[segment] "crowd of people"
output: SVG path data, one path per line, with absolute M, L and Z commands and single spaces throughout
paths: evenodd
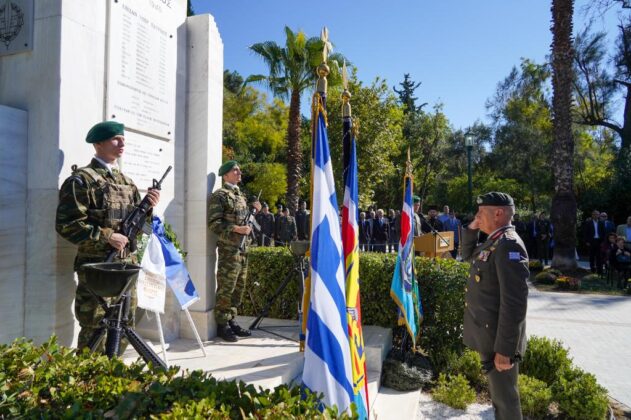
M 627 223 L 616 225 L 609 218 L 607 212 L 594 210 L 590 218 L 583 223 L 579 233 L 579 248 L 585 249 L 585 256 L 589 258 L 591 271 L 601 275 L 614 270 L 624 273 L 629 273 L 631 262 L 631 216 L 627 217 Z M 278 204 L 278 214 L 272 214 L 267 204 L 263 202 L 263 210 L 255 217 L 261 228 L 256 234 L 258 246 L 284 246 L 295 240 L 309 240 L 310 228 L 310 217 L 306 202 L 302 201 L 299 209 L 291 216 L 287 208 Z M 397 252 L 400 238 L 400 210 L 388 209 L 387 214 L 384 209 L 371 206 L 364 210 L 360 210 L 358 223 L 359 231 L 359 250 L 369 252 Z M 551 261 L 555 246 L 554 227 L 545 211 L 541 211 L 523 220 L 518 212 L 514 214 L 512 222 L 517 233 L 525 243 L 530 260 L 537 260 L 544 266 L 548 265 Z M 454 235 L 454 249 L 451 253 L 454 259 L 458 257 L 462 227 L 472 218 L 466 214 L 463 218 L 447 205 L 444 205 L 441 213 L 435 205 L 428 206 L 426 215 L 421 211 L 421 198 L 414 195 L 415 236 L 433 232 L 451 231 Z

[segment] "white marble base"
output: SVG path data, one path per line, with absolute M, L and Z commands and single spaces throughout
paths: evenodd
M 217 336 L 217 326 L 213 310 L 201 312 L 193 311 L 190 312 L 191 316 L 202 341 L 207 341 Z M 194 333 L 190 326 L 190 323 L 184 311 L 180 311 L 180 338 L 195 339 Z
M 0 330 L 0 342 L 8 342 L 24 334 L 24 284 L 26 272 L 26 245 L 27 223 L 26 219 L 27 175 L 26 171 L 27 163 L 27 133 L 28 115 L 25 111 L 0 105 L 0 173 L 0 242 L 0 271 L 2 278 L 0 282 L 0 316 L 2 326 Z

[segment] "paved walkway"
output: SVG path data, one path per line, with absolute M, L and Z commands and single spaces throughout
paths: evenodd
M 539 292 L 531 286 L 528 304 L 527 331 L 529 335 L 544 336 L 561 340 L 565 346 L 570 348 L 570 355 L 576 365 L 596 376 L 600 384 L 608 389 L 610 396 L 631 407 L 631 297 L 627 297 L 548 292 Z

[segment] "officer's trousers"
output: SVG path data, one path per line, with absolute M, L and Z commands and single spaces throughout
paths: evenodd
M 522 414 L 517 382 L 518 378 L 518 365 L 516 362 L 511 370 L 499 372 L 494 367 L 486 373 L 496 420 L 522 420 Z M 493 366 L 493 362 L 494 354 L 489 355 L 481 354 L 482 366 Z

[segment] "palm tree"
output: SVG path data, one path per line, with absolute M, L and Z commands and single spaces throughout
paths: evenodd
M 553 79 L 552 77 L 553 97 L 552 103 L 554 139 L 552 161 L 555 192 L 552 202 L 551 217 L 554 227 L 555 247 L 554 256 L 552 262 L 553 267 L 563 270 L 576 268 L 575 250 L 576 246 L 576 212 L 577 206 L 573 188 L 574 141 L 572 130 L 571 110 L 574 75 L 573 70 L 573 59 L 574 53 L 572 35 L 572 25 L 574 0 L 552 0 L 552 25 L 551 29 L 553 37 L 551 48 Z
M 315 69 L 322 62 L 324 42 L 317 37 L 308 38 L 303 31 L 293 32 L 289 27 L 285 27 L 286 38 L 285 47 L 279 46 L 276 42 L 268 41 L 252 45 L 249 49 L 262 58 L 269 70 L 269 75 L 253 75 L 247 78 L 246 83 L 253 82 L 262 82 L 266 84 L 275 97 L 290 101 L 287 134 L 287 183 L 286 204 L 293 214 L 298 207 L 299 193 L 299 184 L 303 174 L 302 155 L 300 138 L 301 130 L 301 121 L 300 106 L 302 93 L 314 88 L 317 77 Z M 328 78 L 330 86 L 341 82 L 340 64 L 344 58 L 339 54 L 331 54 L 327 60 L 331 71 Z

